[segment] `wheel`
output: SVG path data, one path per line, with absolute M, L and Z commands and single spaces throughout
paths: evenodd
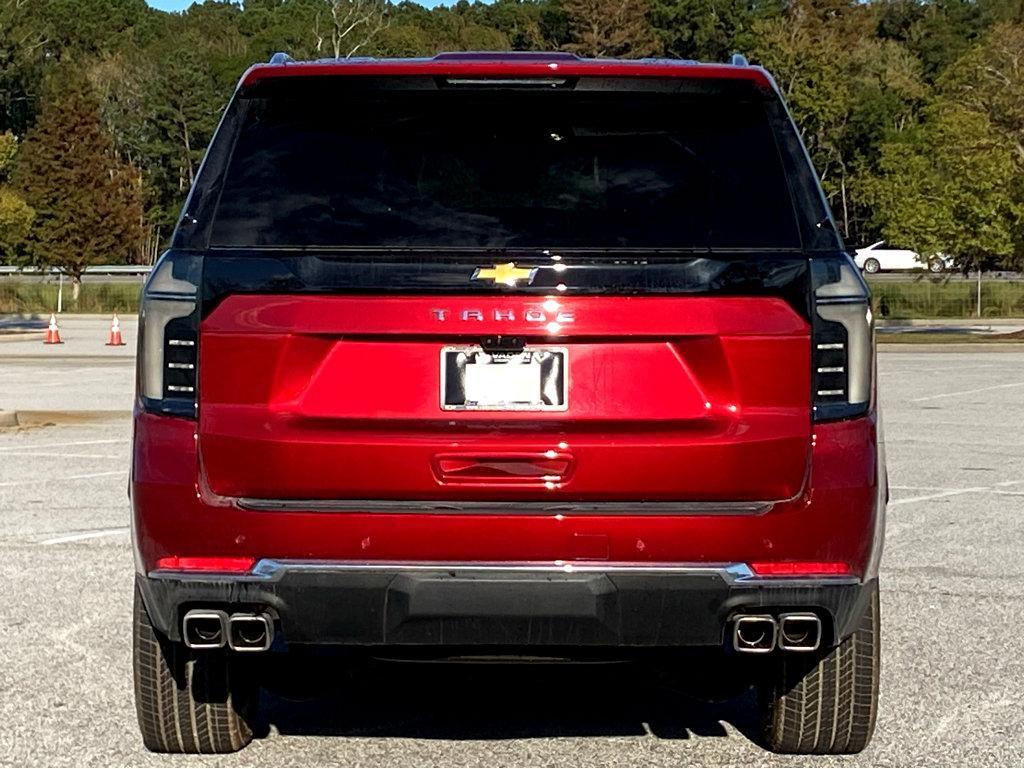
M 821 656 L 785 654 L 760 692 L 765 727 L 764 746 L 775 752 L 795 754 L 856 754 L 867 746 L 874 730 L 879 686 L 880 656 L 880 619 L 877 582 L 875 583 L 867 606 L 854 634 Z
M 863 272 L 870 274 L 877 274 L 880 270 L 880 264 L 877 259 L 873 258 L 869 258 L 864 262 Z
M 253 739 L 248 714 L 255 704 L 258 688 L 251 683 L 256 679 L 244 671 L 224 652 L 192 652 L 183 643 L 171 642 L 153 627 L 137 586 L 134 601 L 133 663 L 136 709 L 144 745 L 151 751 L 167 753 L 224 753 L 238 751 Z
M 945 264 L 943 260 L 937 257 L 932 257 L 928 262 L 928 270 L 933 274 L 942 273 L 945 269 Z

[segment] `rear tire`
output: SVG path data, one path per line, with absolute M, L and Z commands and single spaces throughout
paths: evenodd
M 137 586 L 134 601 L 133 663 L 136 709 L 144 745 L 148 750 L 164 753 L 225 753 L 237 751 L 249 744 L 253 736 L 248 715 L 255 704 L 258 691 L 252 675 L 247 675 L 224 651 L 193 652 L 182 643 L 172 642 L 153 627 Z
M 946 268 L 944 261 L 938 257 L 932 257 L 928 262 L 928 268 L 931 273 L 936 274 L 944 272 Z
M 760 693 L 765 724 L 764 741 L 766 747 L 774 752 L 794 754 L 857 754 L 869 744 L 875 725 L 879 687 L 880 657 L 880 621 L 878 587 L 875 583 L 867 606 L 855 632 L 835 648 L 820 656 L 786 653 Z
M 868 258 L 864 264 L 863 271 L 868 274 L 876 274 L 880 272 L 880 264 L 878 260 L 873 258 Z

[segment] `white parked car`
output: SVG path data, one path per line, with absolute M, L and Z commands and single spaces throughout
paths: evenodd
M 921 258 L 916 252 L 908 249 L 894 248 L 885 241 L 879 241 L 869 246 L 856 250 L 854 258 L 856 264 L 864 273 L 873 274 L 883 271 L 927 269 L 933 273 L 940 273 L 952 267 L 952 258 L 941 254 L 935 254 L 926 260 Z

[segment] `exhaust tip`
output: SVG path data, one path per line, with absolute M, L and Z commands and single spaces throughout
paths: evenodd
M 733 646 L 736 651 L 746 653 L 769 653 L 775 648 L 778 634 L 778 627 L 774 618 L 769 615 L 741 615 L 735 618 L 733 628 Z
M 199 650 L 224 648 L 226 641 L 226 634 L 225 630 L 227 615 L 222 611 L 203 609 L 195 609 L 187 612 L 183 618 L 182 629 L 183 641 L 188 648 Z
M 781 650 L 799 652 L 809 652 L 817 650 L 820 646 L 822 638 L 822 625 L 820 617 L 816 614 L 807 612 L 808 613 L 789 613 L 780 615 L 779 622 L 779 635 L 778 645 Z
M 239 652 L 260 652 L 268 650 L 272 644 L 274 631 L 273 622 L 267 614 L 232 614 L 228 620 L 227 643 L 232 650 Z

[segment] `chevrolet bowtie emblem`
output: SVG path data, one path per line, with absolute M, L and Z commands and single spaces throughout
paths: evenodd
M 477 268 L 472 276 L 472 280 L 493 280 L 494 282 L 514 287 L 520 281 L 526 280 L 527 284 L 531 284 L 539 268 L 521 268 L 510 262 L 503 264 L 499 264 L 489 268 Z

